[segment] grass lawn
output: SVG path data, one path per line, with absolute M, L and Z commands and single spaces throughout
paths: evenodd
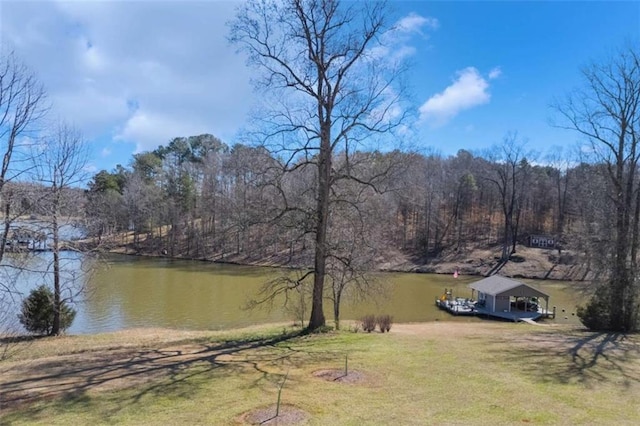
M 389 334 L 346 331 L 300 337 L 286 326 L 273 326 L 227 332 L 189 332 L 166 330 L 136 330 L 91 336 L 71 336 L 41 339 L 12 345 L 10 358 L 0 362 L 0 424 L 57 424 L 64 425 L 97 424 L 202 424 L 215 425 L 242 424 L 247 421 L 246 413 L 276 404 L 279 387 L 287 376 L 282 392 L 283 414 L 294 407 L 304 414 L 295 424 L 326 425 L 524 424 L 640 424 L 640 335 L 589 333 L 572 328 L 489 322 L 394 324 Z M 343 370 L 347 358 L 349 375 L 336 381 L 317 376 L 320 370 Z M 284 415 L 279 424 L 287 424 Z

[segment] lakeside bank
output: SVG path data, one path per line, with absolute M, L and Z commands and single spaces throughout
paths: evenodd
M 583 281 L 591 278 L 591 272 L 587 265 L 581 264 L 577 256 L 568 250 L 558 254 L 558 250 L 533 248 L 518 244 L 516 251 L 507 262 L 501 262 L 501 248 L 500 244 L 486 245 L 479 244 L 463 250 L 445 250 L 437 257 L 426 257 L 414 252 L 402 252 L 395 250 L 390 250 L 385 253 L 384 257 L 378 260 L 376 271 L 383 272 L 453 274 L 456 270 L 461 275 L 483 277 L 495 273 L 508 277 L 541 280 L 568 281 Z M 274 254 L 267 256 L 259 256 L 246 253 L 236 253 L 216 254 L 205 258 L 195 257 L 178 254 L 170 256 L 162 250 L 152 250 L 142 244 L 135 248 L 130 244 L 119 244 L 108 248 L 107 251 L 113 253 L 139 256 L 162 257 L 242 265 L 298 269 L 308 268 L 309 259 L 301 254 L 294 255 Z

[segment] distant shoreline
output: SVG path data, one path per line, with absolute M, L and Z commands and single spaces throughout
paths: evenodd
M 392 252 L 378 264 L 376 271 L 394 273 L 415 273 L 454 274 L 455 270 L 461 275 L 482 277 L 494 272 L 513 278 L 562 281 L 584 281 L 590 279 L 590 273 L 586 268 L 575 263 L 561 262 L 555 250 L 518 246 L 516 254 L 510 260 L 500 267 L 500 246 L 496 245 L 491 247 L 478 247 L 456 253 L 444 253 L 439 258 L 421 259 L 409 253 Z M 106 251 L 110 253 L 126 255 L 178 259 L 237 265 L 299 269 L 306 269 L 310 266 L 294 262 L 286 262 L 285 258 L 276 256 L 256 257 L 245 254 L 230 254 L 201 258 L 178 255 L 171 256 L 158 252 L 143 250 L 133 251 L 129 245 L 119 245 Z

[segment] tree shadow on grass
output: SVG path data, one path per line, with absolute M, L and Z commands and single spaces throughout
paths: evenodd
M 640 384 L 640 336 L 614 333 L 574 331 L 565 333 L 553 332 L 528 333 L 523 335 L 510 335 L 494 341 L 490 346 L 496 358 L 502 360 L 511 367 L 518 369 L 535 380 L 565 384 L 578 383 L 589 387 L 599 383 L 618 383 L 626 388 Z
M 203 342 L 163 348 L 144 350 L 131 350 L 123 349 L 57 357 L 53 360 L 37 360 L 16 366 L 9 377 L 0 377 L 0 411 L 10 410 L 41 401 L 54 399 L 63 405 L 72 405 L 76 408 L 93 403 L 90 392 L 129 389 L 120 393 L 110 395 L 119 399 L 110 412 L 105 410 L 104 415 L 108 418 L 129 405 L 137 403 L 147 396 L 159 395 L 180 398 L 188 398 L 196 393 L 200 384 L 217 374 L 227 375 L 235 371 L 254 371 L 260 373 L 250 386 L 273 385 L 281 380 L 281 375 L 269 372 L 264 366 L 296 365 L 303 362 L 301 355 L 306 351 L 283 342 L 292 341 L 302 334 L 298 331 L 273 336 L 211 343 Z M 35 420 L 41 416 L 40 408 L 30 406 L 31 410 L 20 410 L 21 420 L 26 414 Z

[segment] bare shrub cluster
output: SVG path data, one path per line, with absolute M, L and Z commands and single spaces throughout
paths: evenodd
M 377 316 L 370 314 L 364 316 L 361 321 L 362 329 L 366 332 L 374 332 L 377 326 L 381 333 L 388 332 L 390 331 L 392 323 L 392 317 L 387 314 Z

